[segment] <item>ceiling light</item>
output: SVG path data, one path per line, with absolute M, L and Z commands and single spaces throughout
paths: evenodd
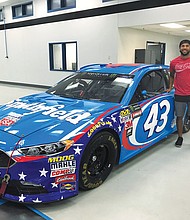
M 165 24 L 161 24 L 159 25 L 165 27 L 170 28 L 184 28 L 185 26 L 175 23 L 169 23 Z
M 186 32 L 190 32 L 190 30 L 185 30 Z

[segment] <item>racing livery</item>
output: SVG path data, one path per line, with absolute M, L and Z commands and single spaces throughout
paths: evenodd
M 0 194 L 3 199 L 24 203 L 35 203 L 50 202 L 65 199 L 77 195 L 80 189 L 86 190 L 95 188 L 102 184 L 109 174 L 115 164 L 120 164 L 134 156 L 176 131 L 174 112 L 174 91 L 166 93 L 169 81 L 169 67 L 164 65 L 124 64 L 93 64 L 81 68 L 78 72 L 73 74 L 45 92 L 20 98 L 0 107 Z

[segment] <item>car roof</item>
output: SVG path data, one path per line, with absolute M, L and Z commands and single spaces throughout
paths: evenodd
M 136 64 L 93 64 L 84 66 L 80 68 L 79 72 L 89 72 L 106 73 L 124 74 L 133 74 L 139 70 L 141 69 L 148 68 L 152 68 L 154 67 L 158 69 L 167 68 L 169 67 L 164 65 L 146 64 L 138 64 L 134 63 Z

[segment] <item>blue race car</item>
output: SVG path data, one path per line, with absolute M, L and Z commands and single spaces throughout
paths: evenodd
M 115 164 L 120 164 L 134 156 L 176 131 L 174 112 L 174 91 L 166 93 L 169 81 L 169 67 L 164 65 L 156 65 L 134 64 L 127 65 L 101 64 L 95 64 L 83 67 L 76 73 L 63 80 L 46 92 L 28 96 L 15 100 L 0 107 L 0 196 L 5 199 L 23 203 L 33 203 L 50 202 L 65 199 L 77 195 L 80 189 L 87 190 L 95 188 L 102 184 L 109 174 Z M 183 128 L 188 131 L 188 125 Z

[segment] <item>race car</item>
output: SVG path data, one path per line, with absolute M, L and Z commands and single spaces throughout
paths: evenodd
M 0 196 L 5 199 L 22 203 L 42 203 L 62 200 L 77 195 L 80 189 L 85 190 L 93 189 L 101 185 L 106 179 L 115 165 L 123 163 L 161 140 L 176 131 L 174 108 L 174 89 L 169 93 L 165 92 L 169 84 L 169 67 L 165 65 L 129 64 L 92 64 L 83 67 L 78 71 L 65 78 L 54 86 L 43 93 L 31 95 L 17 99 L 0 107 Z M 189 128 L 185 123 L 184 130 L 188 132 Z

